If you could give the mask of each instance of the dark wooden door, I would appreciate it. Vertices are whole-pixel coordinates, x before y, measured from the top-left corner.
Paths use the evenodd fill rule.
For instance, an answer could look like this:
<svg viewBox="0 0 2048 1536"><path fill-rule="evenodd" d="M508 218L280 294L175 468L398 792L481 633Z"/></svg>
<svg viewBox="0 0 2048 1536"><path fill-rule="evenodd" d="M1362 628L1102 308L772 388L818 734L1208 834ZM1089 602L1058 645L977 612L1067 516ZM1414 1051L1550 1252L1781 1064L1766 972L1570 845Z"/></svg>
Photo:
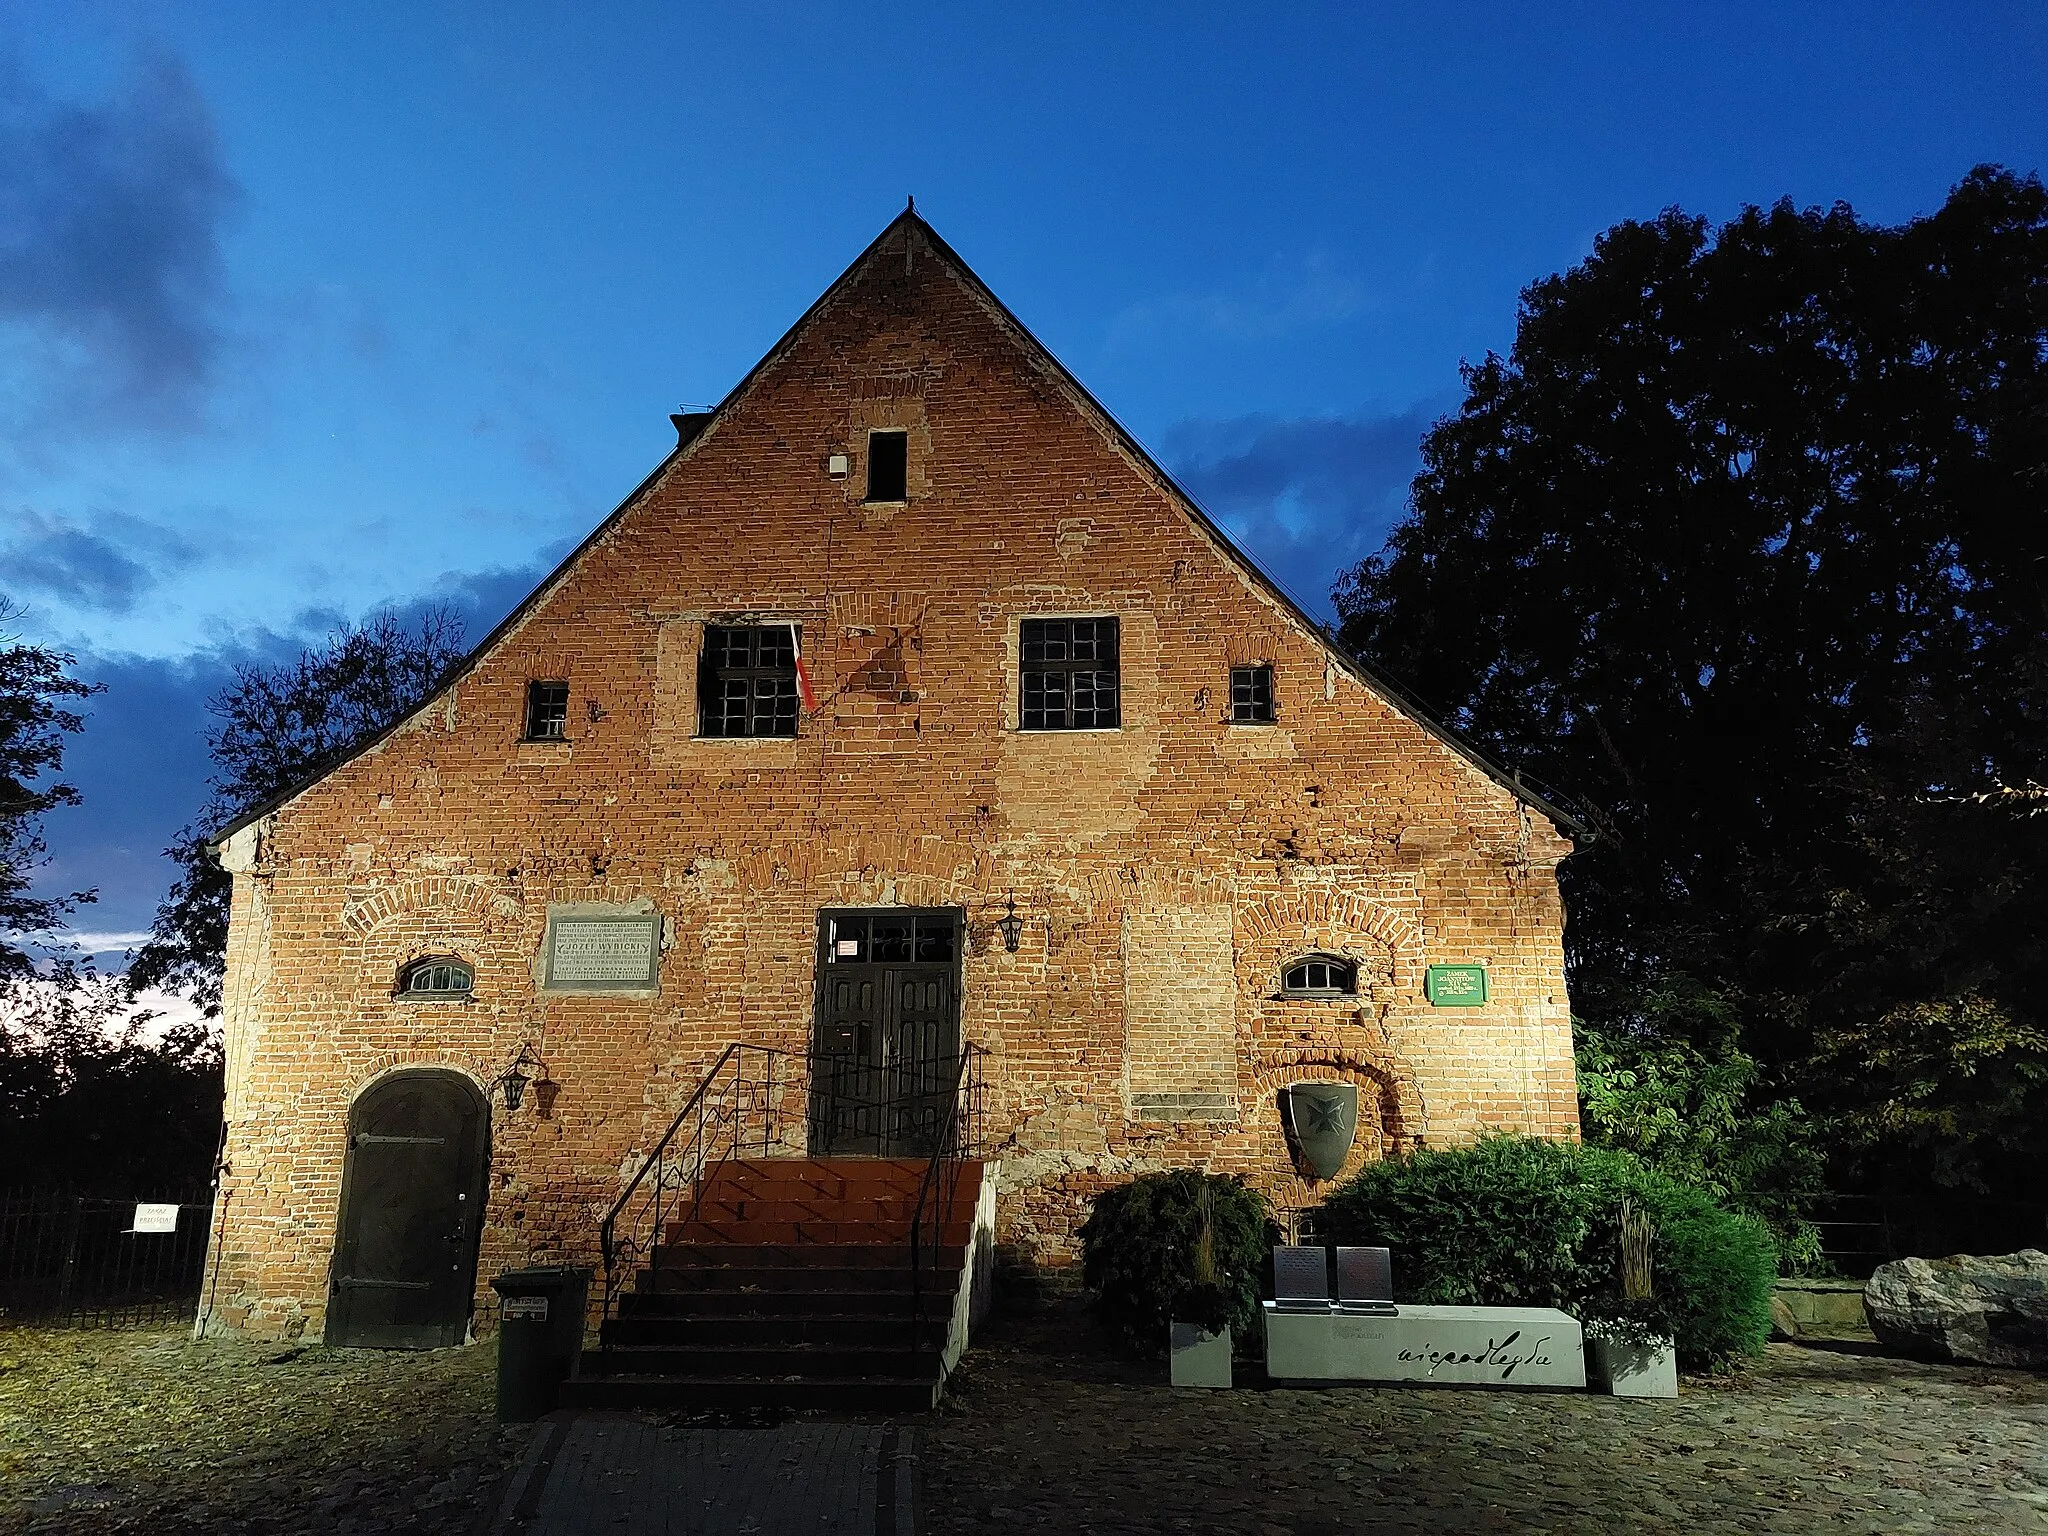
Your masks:
<svg viewBox="0 0 2048 1536"><path fill-rule="evenodd" d="M470 1318L487 1169L488 1106L471 1081L453 1071L423 1070L393 1074L360 1096L351 1112L325 1341L331 1345L392 1348L435 1348L463 1343Z"/></svg>
<svg viewBox="0 0 2048 1536"><path fill-rule="evenodd" d="M898 909L821 912L818 997L812 1067L811 1148L813 1155L929 1156L958 1074L960 956L964 915L957 909Z"/></svg>

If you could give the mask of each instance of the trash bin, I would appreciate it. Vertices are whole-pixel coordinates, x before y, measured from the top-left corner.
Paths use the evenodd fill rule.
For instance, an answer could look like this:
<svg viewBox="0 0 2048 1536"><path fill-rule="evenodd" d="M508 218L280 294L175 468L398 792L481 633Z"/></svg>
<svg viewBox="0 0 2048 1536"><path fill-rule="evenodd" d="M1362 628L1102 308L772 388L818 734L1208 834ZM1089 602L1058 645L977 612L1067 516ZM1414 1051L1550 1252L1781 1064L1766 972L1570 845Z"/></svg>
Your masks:
<svg viewBox="0 0 2048 1536"><path fill-rule="evenodd" d="M500 1298L498 1339L497 1416L501 1422L529 1422L540 1418L555 1408L560 1384L570 1375L581 1347L590 1268L538 1267L504 1272L491 1281Z"/></svg>

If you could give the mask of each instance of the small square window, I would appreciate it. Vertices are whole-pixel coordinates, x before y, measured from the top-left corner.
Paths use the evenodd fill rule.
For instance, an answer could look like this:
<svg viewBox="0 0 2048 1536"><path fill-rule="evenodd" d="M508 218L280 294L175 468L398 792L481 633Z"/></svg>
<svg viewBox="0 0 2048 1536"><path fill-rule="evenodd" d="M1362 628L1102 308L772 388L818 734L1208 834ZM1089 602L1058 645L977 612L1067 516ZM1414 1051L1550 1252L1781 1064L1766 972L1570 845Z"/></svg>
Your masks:
<svg viewBox="0 0 2048 1536"><path fill-rule="evenodd" d="M907 433L903 431L873 431L868 438L866 502L900 502L907 500Z"/></svg>
<svg viewBox="0 0 2048 1536"><path fill-rule="evenodd" d="M1231 702L1231 719L1233 723L1271 723L1275 719L1272 686L1272 668L1268 665L1233 667L1230 672Z"/></svg>
<svg viewBox="0 0 2048 1536"><path fill-rule="evenodd" d="M1120 727L1119 620L1114 617L1022 620L1020 631L1021 653L1019 725L1029 731Z"/></svg>
<svg viewBox="0 0 2048 1536"><path fill-rule="evenodd" d="M524 739L531 741L564 741L567 735L569 685L562 681L531 681L528 686Z"/></svg>

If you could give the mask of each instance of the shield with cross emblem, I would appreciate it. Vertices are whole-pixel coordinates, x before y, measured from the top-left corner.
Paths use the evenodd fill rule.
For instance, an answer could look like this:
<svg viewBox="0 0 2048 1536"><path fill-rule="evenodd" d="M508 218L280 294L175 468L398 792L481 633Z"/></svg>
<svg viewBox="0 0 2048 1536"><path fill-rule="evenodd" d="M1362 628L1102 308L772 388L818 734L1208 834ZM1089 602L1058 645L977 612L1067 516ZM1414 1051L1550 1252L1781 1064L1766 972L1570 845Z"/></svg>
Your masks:
<svg viewBox="0 0 2048 1536"><path fill-rule="evenodd" d="M1286 1093L1289 1126L1301 1157L1320 1179L1329 1180L1341 1169L1355 1137L1358 1119L1358 1090L1357 1085L1324 1081L1291 1084Z"/></svg>

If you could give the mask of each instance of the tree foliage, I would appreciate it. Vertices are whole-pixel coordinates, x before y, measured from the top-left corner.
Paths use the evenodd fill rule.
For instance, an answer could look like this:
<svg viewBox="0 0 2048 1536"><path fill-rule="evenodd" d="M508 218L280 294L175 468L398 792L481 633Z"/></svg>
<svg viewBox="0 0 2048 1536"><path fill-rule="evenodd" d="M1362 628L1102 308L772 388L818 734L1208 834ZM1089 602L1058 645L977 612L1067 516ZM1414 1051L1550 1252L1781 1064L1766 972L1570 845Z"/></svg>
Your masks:
<svg viewBox="0 0 2048 1536"><path fill-rule="evenodd" d="M184 993L213 1015L220 1008L232 880L207 848L210 838L238 816L313 777L413 711L462 655L463 623L451 609L434 607L410 624L386 610L358 626L342 625L322 644L287 665L238 667L234 683L209 699L208 708L219 723L207 736L214 767L208 803L165 852L182 871L157 913L150 939L129 967L130 984Z"/></svg>
<svg viewBox="0 0 2048 1536"><path fill-rule="evenodd" d="M49 974L0 978L0 1166L7 1184L124 1196L195 1189L210 1178L222 1097L221 1055L217 1034L199 1022L160 1030L158 1016L135 1007L125 981L60 959Z"/></svg>
<svg viewBox="0 0 2048 1536"><path fill-rule="evenodd" d="M2013 1192L2048 1160L2041 1038L2048 955L2048 685L2048 194L2037 179L1979 167L1930 215L1893 228L1868 224L1847 207L1749 209L1720 229L1677 211L1608 229L1582 264L1526 289L1512 352L1466 367L1464 405L1428 433L1407 519L1338 588L1345 640L1495 751L1584 801L1600 839L1565 863L1568 957L1577 1006L1598 1033L1643 1036L1645 996L1680 977L1725 997L1769 1086L1861 1130L1855 1167L1873 1181L1934 1179ZM1996 1095L1952 1056L1997 1018Z"/></svg>
<svg viewBox="0 0 2048 1536"><path fill-rule="evenodd" d="M49 777L61 772L66 735L81 730L84 719L66 703L99 692L102 686L84 683L68 674L73 656L0 634L0 977L23 975L32 969L32 959L17 941L21 936L56 927L77 905L94 900L91 891L44 897L32 895L33 873L47 858L40 817L49 809L80 802L76 787ZM21 609L0 595L0 626L19 618Z"/></svg>

